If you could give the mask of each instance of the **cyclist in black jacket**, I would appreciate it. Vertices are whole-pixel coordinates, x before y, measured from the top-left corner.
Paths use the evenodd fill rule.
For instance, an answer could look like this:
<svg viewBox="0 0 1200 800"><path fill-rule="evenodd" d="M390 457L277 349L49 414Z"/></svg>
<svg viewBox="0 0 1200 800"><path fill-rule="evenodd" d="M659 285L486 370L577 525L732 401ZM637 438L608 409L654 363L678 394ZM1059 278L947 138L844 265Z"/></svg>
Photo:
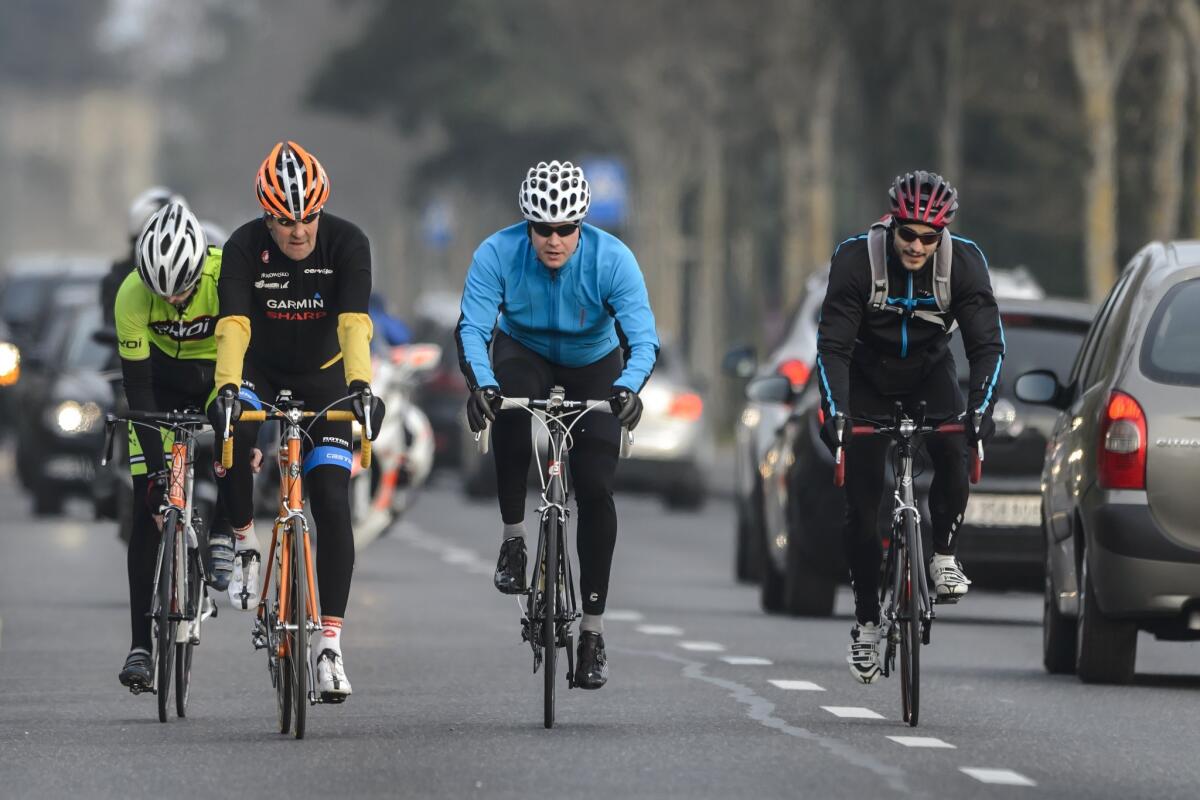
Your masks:
<svg viewBox="0 0 1200 800"><path fill-rule="evenodd" d="M847 510L843 541L856 599L856 624L851 632L849 670L862 683L872 683L879 675L879 578L882 550L877 522L888 442L882 437L863 437L851 443L851 417L888 419L898 399L911 412L923 401L931 420L963 413L967 434L930 437L924 441L935 471L929 497L934 547L929 573L939 599L955 601L966 594L969 583L954 555L968 496L968 442L973 447L994 432L991 414L1005 346L1001 323L983 253L975 242L950 234L947 228L958 209L957 190L939 175L918 170L896 178L890 192L891 212L867 233L841 242L831 260L829 282L819 324L817 361L824 419L820 436L832 452L844 445ZM970 386L965 408L948 343L955 326L961 330L970 369Z"/></svg>

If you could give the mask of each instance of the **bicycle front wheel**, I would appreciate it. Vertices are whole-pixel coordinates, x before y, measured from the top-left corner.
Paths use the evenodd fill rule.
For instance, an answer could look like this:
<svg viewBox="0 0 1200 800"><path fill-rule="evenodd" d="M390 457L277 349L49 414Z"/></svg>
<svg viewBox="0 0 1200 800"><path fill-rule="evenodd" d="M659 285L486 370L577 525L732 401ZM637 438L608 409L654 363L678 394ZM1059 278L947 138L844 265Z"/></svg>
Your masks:
<svg viewBox="0 0 1200 800"><path fill-rule="evenodd" d="M175 583L176 545L179 534L179 515L177 510L171 509L165 515L161 535L159 571L153 622L155 629L155 660L158 714L160 722L167 722L169 715L171 692L175 669L175 643L177 623L171 617L177 610L175 600Z"/></svg>
<svg viewBox="0 0 1200 800"><path fill-rule="evenodd" d="M277 705L277 718L280 734L290 733L292 717L293 678L289 659L283 655L287 646L286 631L280 627L279 616L282 598L288 590L279 577L282 573L282 561L286 559L286 555L280 554L277 559L274 571L275 579L274 599L266 611L266 623L268 630L268 651L273 674Z"/></svg>
<svg viewBox="0 0 1200 800"><path fill-rule="evenodd" d="M900 605L901 673L902 707L903 721L912 727L918 726L919 702L921 628L920 575L920 562L912 557L918 533L913 515L909 512L905 517L904 529L905 541L901 562L903 588Z"/></svg>
<svg viewBox="0 0 1200 800"><path fill-rule="evenodd" d="M305 540L302 522L294 519L292 523L292 556L293 566L291 578L292 590L289 619L289 637L288 657L292 663L291 670L293 689L294 721L295 739L304 739L308 701L309 638L307 629L308 611L308 562L305 556Z"/></svg>
<svg viewBox="0 0 1200 800"><path fill-rule="evenodd" d="M560 522L557 514L552 507L544 517L545 559L541 566L544 603L544 615L542 623L542 641L544 656L544 727L548 729L553 727L555 719L555 690L557 647L556 635L558 571L560 536Z"/></svg>

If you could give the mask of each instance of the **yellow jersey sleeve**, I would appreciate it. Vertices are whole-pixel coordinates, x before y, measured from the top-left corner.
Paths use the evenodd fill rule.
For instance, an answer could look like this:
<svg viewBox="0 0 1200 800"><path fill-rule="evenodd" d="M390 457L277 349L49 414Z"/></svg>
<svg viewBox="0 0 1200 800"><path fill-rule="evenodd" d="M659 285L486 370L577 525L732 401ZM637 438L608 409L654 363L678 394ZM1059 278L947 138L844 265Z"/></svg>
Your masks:
<svg viewBox="0 0 1200 800"><path fill-rule="evenodd" d="M370 341L373 334L373 323L366 313L343 313L338 315L337 335L342 354L347 385L359 380L370 383L372 376L370 349Z"/></svg>
<svg viewBox="0 0 1200 800"><path fill-rule="evenodd" d="M244 316L231 316L220 319L217 323L215 333L217 348L214 383L217 389L230 384L236 387L241 387L244 357L251 339L251 326L248 318Z"/></svg>

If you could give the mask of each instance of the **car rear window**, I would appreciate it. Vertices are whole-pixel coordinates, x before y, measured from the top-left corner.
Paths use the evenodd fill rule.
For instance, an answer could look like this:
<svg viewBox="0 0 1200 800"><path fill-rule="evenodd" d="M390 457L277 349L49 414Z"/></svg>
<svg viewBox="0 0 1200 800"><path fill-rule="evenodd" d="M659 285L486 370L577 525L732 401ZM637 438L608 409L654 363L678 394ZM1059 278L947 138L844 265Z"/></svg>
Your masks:
<svg viewBox="0 0 1200 800"><path fill-rule="evenodd" d="M1200 312L1200 279L1192 279L1178 284L1170 290L1158 305L1148 327L1141 351L1141 371L1150 379L1160 383L1200 387Z"/></svg>
<svg viewBox="0 0 1200 800"><path fill-rule="evenodd" d="M1002 319L1006 348L1002 369L1001 384L1010 384L1019 376L1031 370L1052 370L1061 380L1068 374L1087 331L1087 323L1071 319L1044 317L1026 314L1002 313ZM966 381L969 377L969 367L962 344L960 331L956 331L951 346L961 380Z"/></svg>

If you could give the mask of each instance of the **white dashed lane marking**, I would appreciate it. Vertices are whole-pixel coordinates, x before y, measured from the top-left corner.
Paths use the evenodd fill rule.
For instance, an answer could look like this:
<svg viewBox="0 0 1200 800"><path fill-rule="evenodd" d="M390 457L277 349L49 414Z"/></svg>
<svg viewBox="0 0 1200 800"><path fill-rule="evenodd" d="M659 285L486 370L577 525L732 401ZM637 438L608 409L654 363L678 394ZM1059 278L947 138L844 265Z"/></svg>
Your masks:
<svg viewBox="0 0 1200 800"><path fill-rule="evenodd" d="M681 636L683 633L683 629L675 626L667 625L656 625L648 624L637 626L636 630L641 633L649 635L676 636Z"/></svg>
<svg viewBox="0 0 1200 800"><path fill-rule="evenodd" d="M834 715L841 718L874 719L884 719L884 717L873 710L863 707L822 706L821 708Z"/></svg>
<svg viewBox="0 0 1200 800"><path fill-rule="evenodd" d="M774 663L769 659L753 656L722 656L721 660L728 664L738 666L769 666Z"/></svg>
<svg viewBox="0 0 1200 800"><path fill-rule="evenodd" d="M604 618L609 621L637 622L644 619L644 615L640 612L632 610L606 610L604 614Z"/></svg>
<svg viewBox="0 0 1200 800"><path fill-rule="evenodd" d="M956 746L937 738L933 737L897 736L888 736L887 738L897 743L907 747L956 749Z"/></svg>
<svg viewBox="0 0 1200 800"><path fill-rule="evenodd" d="M1037 785L1035 781L1021 774L1009 769L1001 769L962 767L960 771L981 782L991 784L1032 787Z"/></svg>
<svg viewBox="0 0 1200 800"><path fill-rule="evenodd" d="M809 681L799 680L775 679L770 679L769 683L780 689L792 691L817 691L822 692L826 690L817 684Z"/></svg>
<svg viewBox="0 0 1200 800"><path fill-rule="evenodd" d="M705 641L685 641L679 643L679 646L686 650L697 652L721 652L725 650L725 646L717 642Z"/></svg>

